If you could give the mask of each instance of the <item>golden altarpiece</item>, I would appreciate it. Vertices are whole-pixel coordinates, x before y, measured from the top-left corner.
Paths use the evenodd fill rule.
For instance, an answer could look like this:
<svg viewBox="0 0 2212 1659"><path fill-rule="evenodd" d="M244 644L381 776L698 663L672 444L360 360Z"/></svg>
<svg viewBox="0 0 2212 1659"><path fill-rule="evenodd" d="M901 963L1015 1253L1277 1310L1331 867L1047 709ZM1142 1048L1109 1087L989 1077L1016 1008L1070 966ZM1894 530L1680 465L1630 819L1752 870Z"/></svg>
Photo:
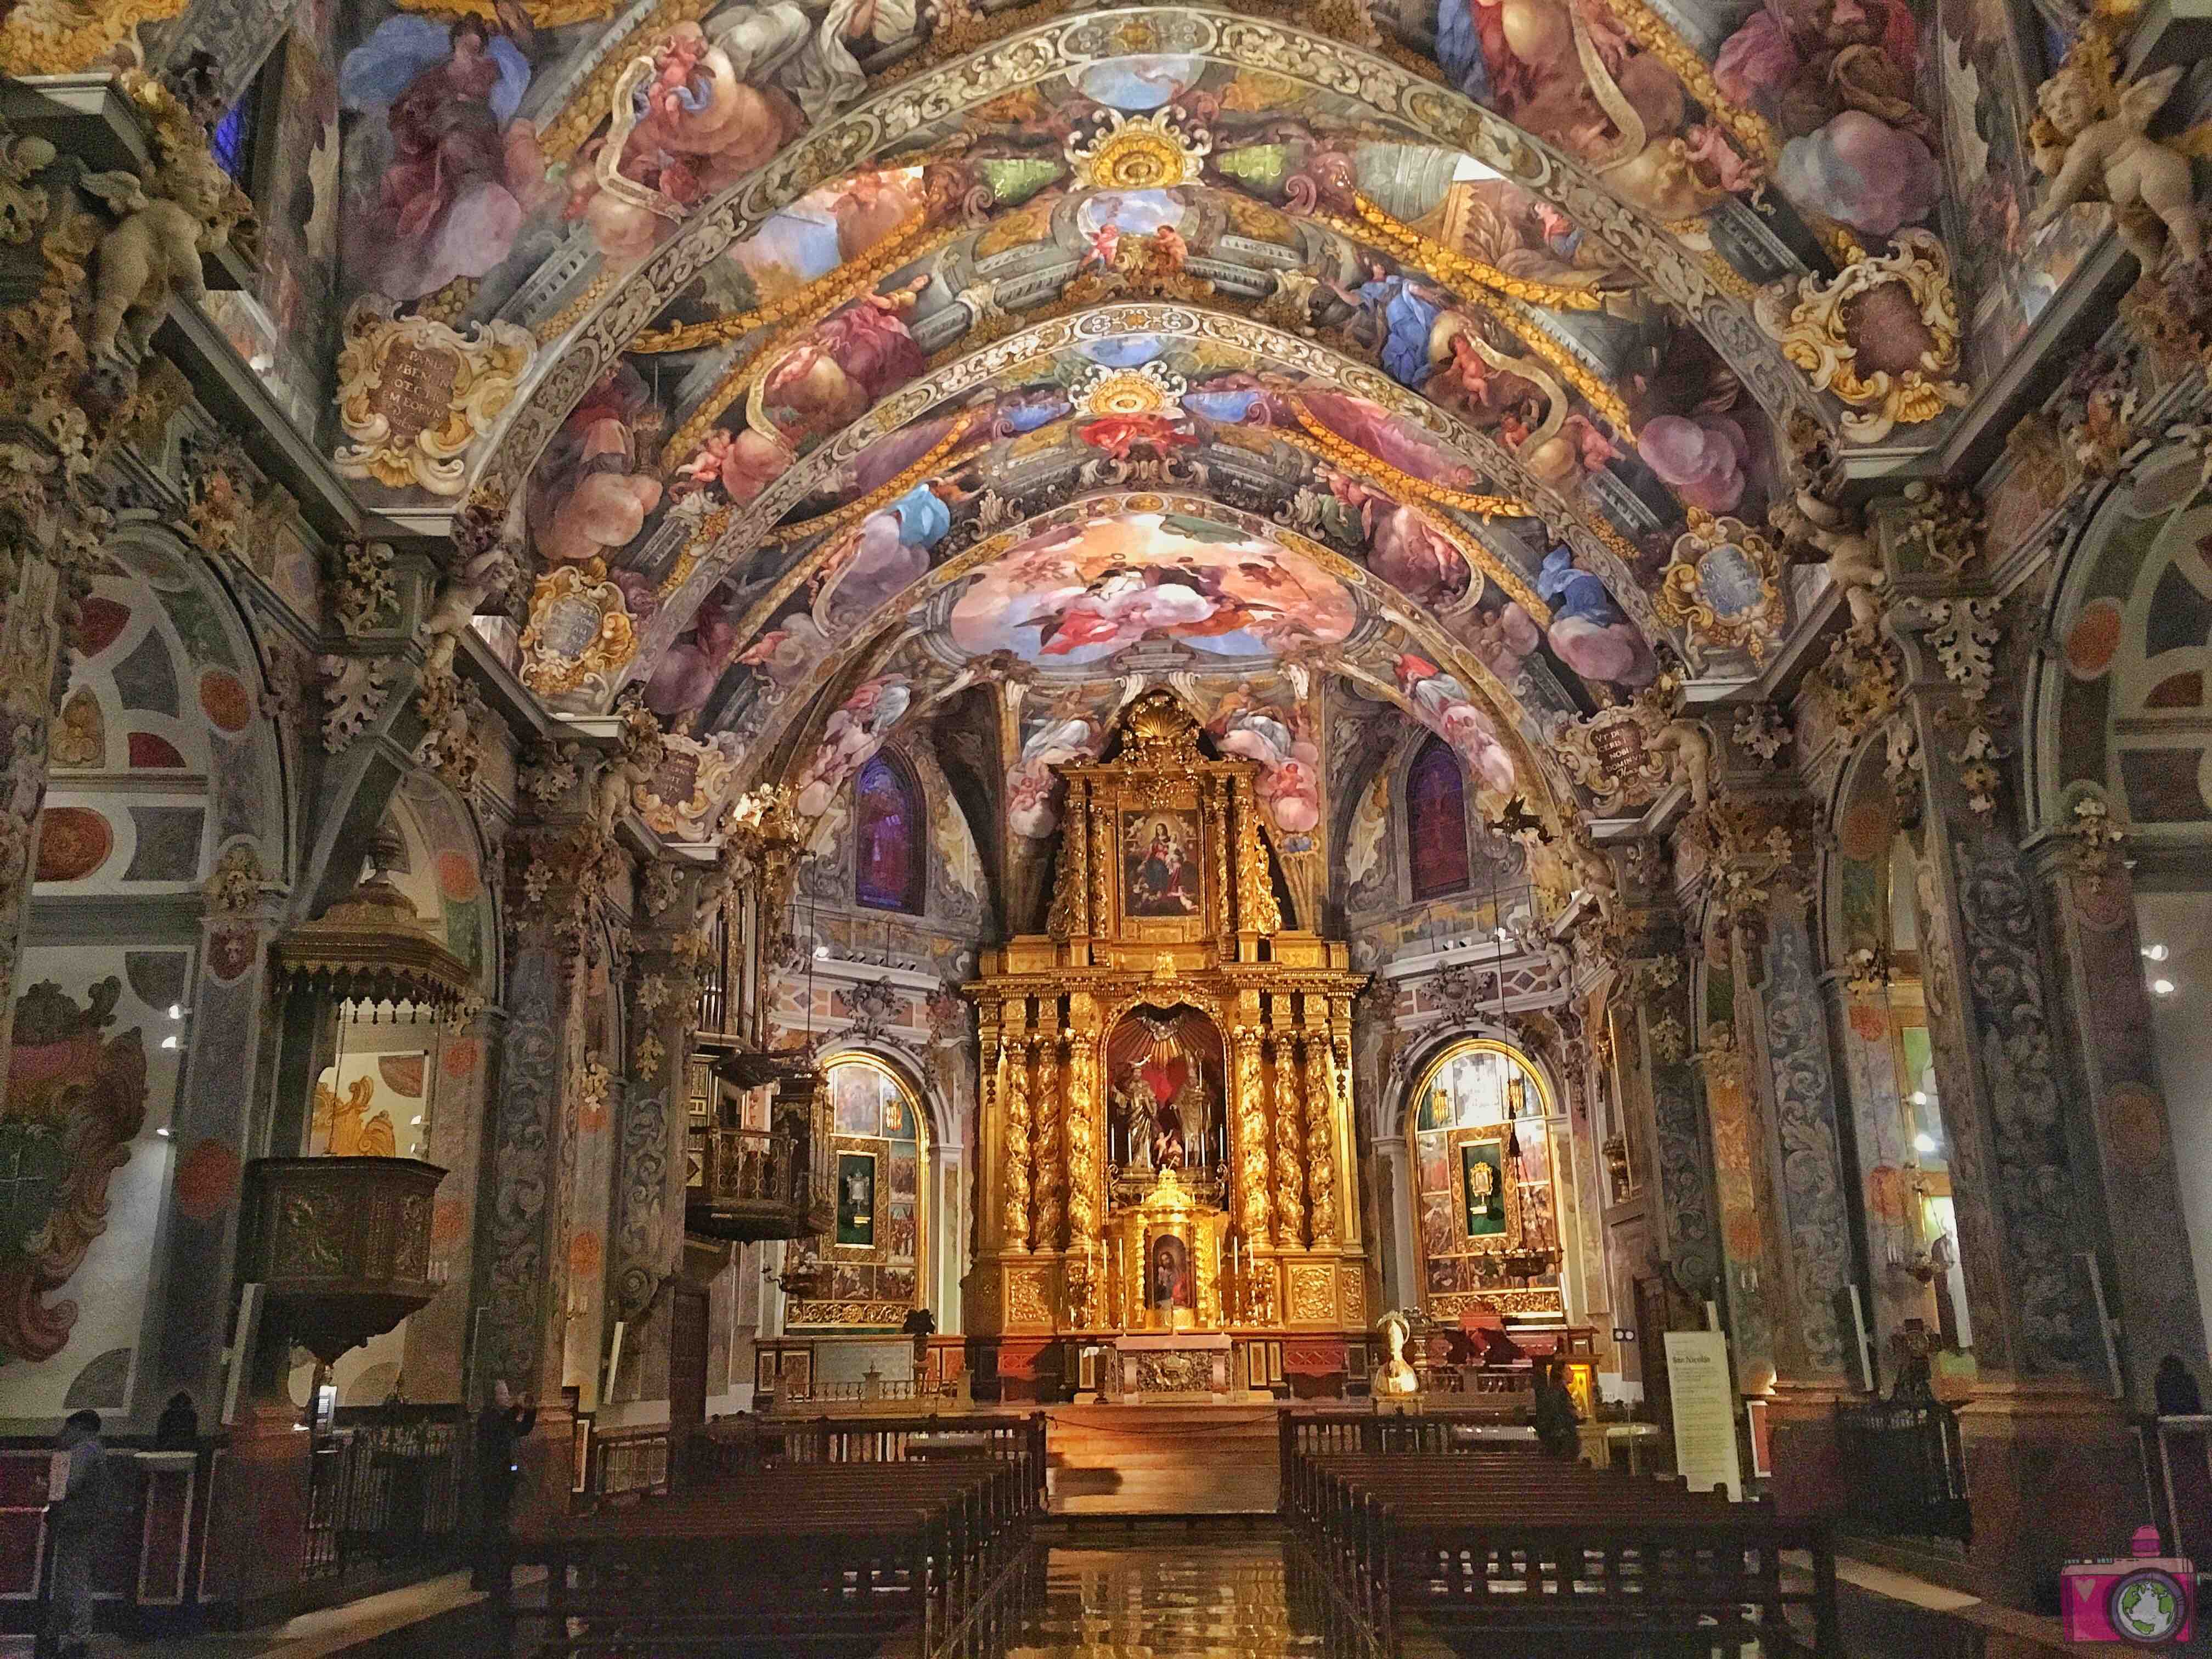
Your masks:
<svg viewBox="0 0 2212 1659"><path fill-rule="evenodd" d="M1113 759L1059 768L1066 793L1048 929L988 952L968 993L978 1004L982 1063L978 1250L964 1304L970 1334L999 1338L1003 1374L1017 1382L1027 1357L1069 1339L1147 1348L1149 1378L1183 1371L1192 1388L1206 1387L1204 1352L1233 1332L1270 1332L1337 1353L1367 1325L1366 1268L1357 1202L1350 1057L1351 1002L1366 976L1348 971L1346 945L1285 927L1255 794L1255 764L1206 757L1196 720L1172 693L1154 690L1125 710Z"/></svg>

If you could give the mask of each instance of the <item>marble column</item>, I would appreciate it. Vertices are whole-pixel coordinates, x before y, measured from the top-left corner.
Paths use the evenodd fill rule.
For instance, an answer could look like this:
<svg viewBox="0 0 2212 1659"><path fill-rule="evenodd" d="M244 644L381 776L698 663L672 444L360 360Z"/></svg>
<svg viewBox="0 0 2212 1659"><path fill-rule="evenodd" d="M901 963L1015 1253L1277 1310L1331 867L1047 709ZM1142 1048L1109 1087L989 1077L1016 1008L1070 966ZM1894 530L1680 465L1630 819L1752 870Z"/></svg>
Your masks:
<svg viewBox="0 0 2212 1659"><path fill-rule="evenodd" d="M448 1170L434 1200L432 1226L432 1270L445 1279L438 1296L407 1320L402 1371L410 1401L467 1402L467 1342L475 1247L468 1219L477 1213L484 1149L485 1102L505 1018L495 1011L478 1013L459 1030L442 1032L433 1046L431 1074L426 1082L427 1159Z"/></svg>
<svg viewBox="0 0 2212 1659"><path fill-rule="evenodd" d="M517 1519L565 1509L572 1481L571 1419L560 1392L568 1376L572 1291L580 1288L596 1303L599 1262L584 1259L577 1242L579 1166L605 1144L607 1071L592 1073L587 1056L587 936L598 924L594 885L580 894L573 886L580 866L606 851L586 824L520 833L508 842L507 913L512 921L498 1096L490 1116L487 1166L494 1198L479 1213L475 1304L484 1314L482 1345L473 1358L477 1391L501 1376L538 1402L538 1429L522 1451ZM547 902L561 883L566 902Z"/></svg>
<svg viewBox="0 0 2212 1659"><path fill-rule="evenodd" d="M2095 1176L2071 1147L2057 1068L2059 1048L2044 933L2020 849L2005 819L2010 792L1990 757L1987 660L1997 632L1988 603L1954 598L1894 605L1890 620L1908 665L1901 708L1917 740L1924 793L1918 878L1923 968L1978 1374L1973 1399L1960 1413L1976 1526L1969 1561L1991 1597L2023 1606L2048 1593L2063 1560L2124 1552L2142 1503L2132 1433L2107 1394L2102 1340L2080 1256L2096 1218L2081 1190Z"/></svg>
<svg viewBox="0 0 2212 1659"><path fill-rule="evenodd" d="M0 567L12 574L0 609L0 1089L4 1091L15 1004L22 988L15 982L29 916L39 815L48 782L48 735L67 671L67 648L57 613L64 586L63 573L44 556L25 525L0 512Z"/></svg>
<svg viewBox="0 0 2212 1659"><path fill-rule="evenodd" d="M2095 1176L2080 1192L2086 1206L2098 1212L2101 1282L2112 1317L2129 1403L2139 1412L2154 1410L2153 1385L2159 1361L2171 1352L2193 1362L2204 1355L2206 1338L2192 1267L2168 1114L2157 1070L2151 997L2145 985L2131 876L2120 859L2045 842L2032 858L2054 927L2056 1001L2072 1040L2065 1045L2069 1097L2089 1109L2069 1113L2085 1164Z"/></svg>
<svg viewBox="0 0 2212 1659"><path fill-rule="evenodd" d="M609 1316L625 1324L621 1375L609 1379L611 1398L629 1408L667 1401L673 1297L665 1288L679 1270L684 1255L690 1087L689 1060L697 1006L696 972L721 888L712 870L694 870L679 881L662 912L640 915L632 934L624 1032L630 1049L614 1133L615 1164L606 1277Z"/></svg>

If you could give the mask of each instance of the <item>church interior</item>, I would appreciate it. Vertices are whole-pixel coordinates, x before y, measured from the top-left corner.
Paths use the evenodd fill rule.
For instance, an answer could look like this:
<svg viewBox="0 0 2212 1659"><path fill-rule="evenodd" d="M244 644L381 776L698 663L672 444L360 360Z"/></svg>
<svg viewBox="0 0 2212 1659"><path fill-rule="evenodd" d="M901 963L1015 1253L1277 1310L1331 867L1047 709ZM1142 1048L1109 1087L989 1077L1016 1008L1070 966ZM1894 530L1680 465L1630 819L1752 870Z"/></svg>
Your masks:
<svg viewBox="0 0 2212 1659"><path fill-rule="evenodd" d="M2185 0L116 0L0 1L0 1653L1067 1656L1656 1654L2036 1659L2100 1640L2194 1650L2196 1565L2212 1561L2212 9Z"/></svg>

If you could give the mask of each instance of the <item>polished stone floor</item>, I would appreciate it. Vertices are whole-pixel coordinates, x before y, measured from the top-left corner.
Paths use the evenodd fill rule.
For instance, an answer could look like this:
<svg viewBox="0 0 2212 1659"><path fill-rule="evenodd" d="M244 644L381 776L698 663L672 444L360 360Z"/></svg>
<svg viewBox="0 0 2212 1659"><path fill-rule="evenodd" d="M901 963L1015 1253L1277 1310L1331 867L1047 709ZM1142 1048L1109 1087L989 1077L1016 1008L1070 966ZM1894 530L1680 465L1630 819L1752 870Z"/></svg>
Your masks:
<svg viewBox="0 0 2212 1659"><path fill-rule="evenodd" d="M1008 1632L1004 1659L1286 1659L1292 1656L1322 1656L1325 1650L1319 1626L1299 1618L1289 1590L1285 1544L1268 1538L1204 1545L1147 1545L1109 1548L1055 1547L1045 1565L1041 1595L1030 1598Z"/></svg>

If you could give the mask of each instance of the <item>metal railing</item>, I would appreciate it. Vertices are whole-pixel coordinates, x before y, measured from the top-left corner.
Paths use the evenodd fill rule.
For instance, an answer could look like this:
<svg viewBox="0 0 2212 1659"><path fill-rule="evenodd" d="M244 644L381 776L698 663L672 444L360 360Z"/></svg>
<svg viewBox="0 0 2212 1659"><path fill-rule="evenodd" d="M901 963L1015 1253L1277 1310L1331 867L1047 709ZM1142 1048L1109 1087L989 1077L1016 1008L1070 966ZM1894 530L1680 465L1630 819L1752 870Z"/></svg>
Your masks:
<svg viewBox="0 0 2212 1659"><path fill-rule="evenodd" d="M365 1560L385 1564L434 1559L459 1545L462 1523L462 1495L470 1438L468 1424L459 1405L364 1408L351 1422L343 1412L337 1425L313 1448L303 1577L311 1581L340 1577Z"/></svg>
<svg viewBox="0 0 2212 1659"><path fill-rule="evenodd" d="M1954 1538L1968 1544L1972 1532L1962 1440L1953 1408L1929 1395L1906 1395L1885 1401L1837 1403L1835 1425L1845 1522L1882 1534Z"/></svg>

